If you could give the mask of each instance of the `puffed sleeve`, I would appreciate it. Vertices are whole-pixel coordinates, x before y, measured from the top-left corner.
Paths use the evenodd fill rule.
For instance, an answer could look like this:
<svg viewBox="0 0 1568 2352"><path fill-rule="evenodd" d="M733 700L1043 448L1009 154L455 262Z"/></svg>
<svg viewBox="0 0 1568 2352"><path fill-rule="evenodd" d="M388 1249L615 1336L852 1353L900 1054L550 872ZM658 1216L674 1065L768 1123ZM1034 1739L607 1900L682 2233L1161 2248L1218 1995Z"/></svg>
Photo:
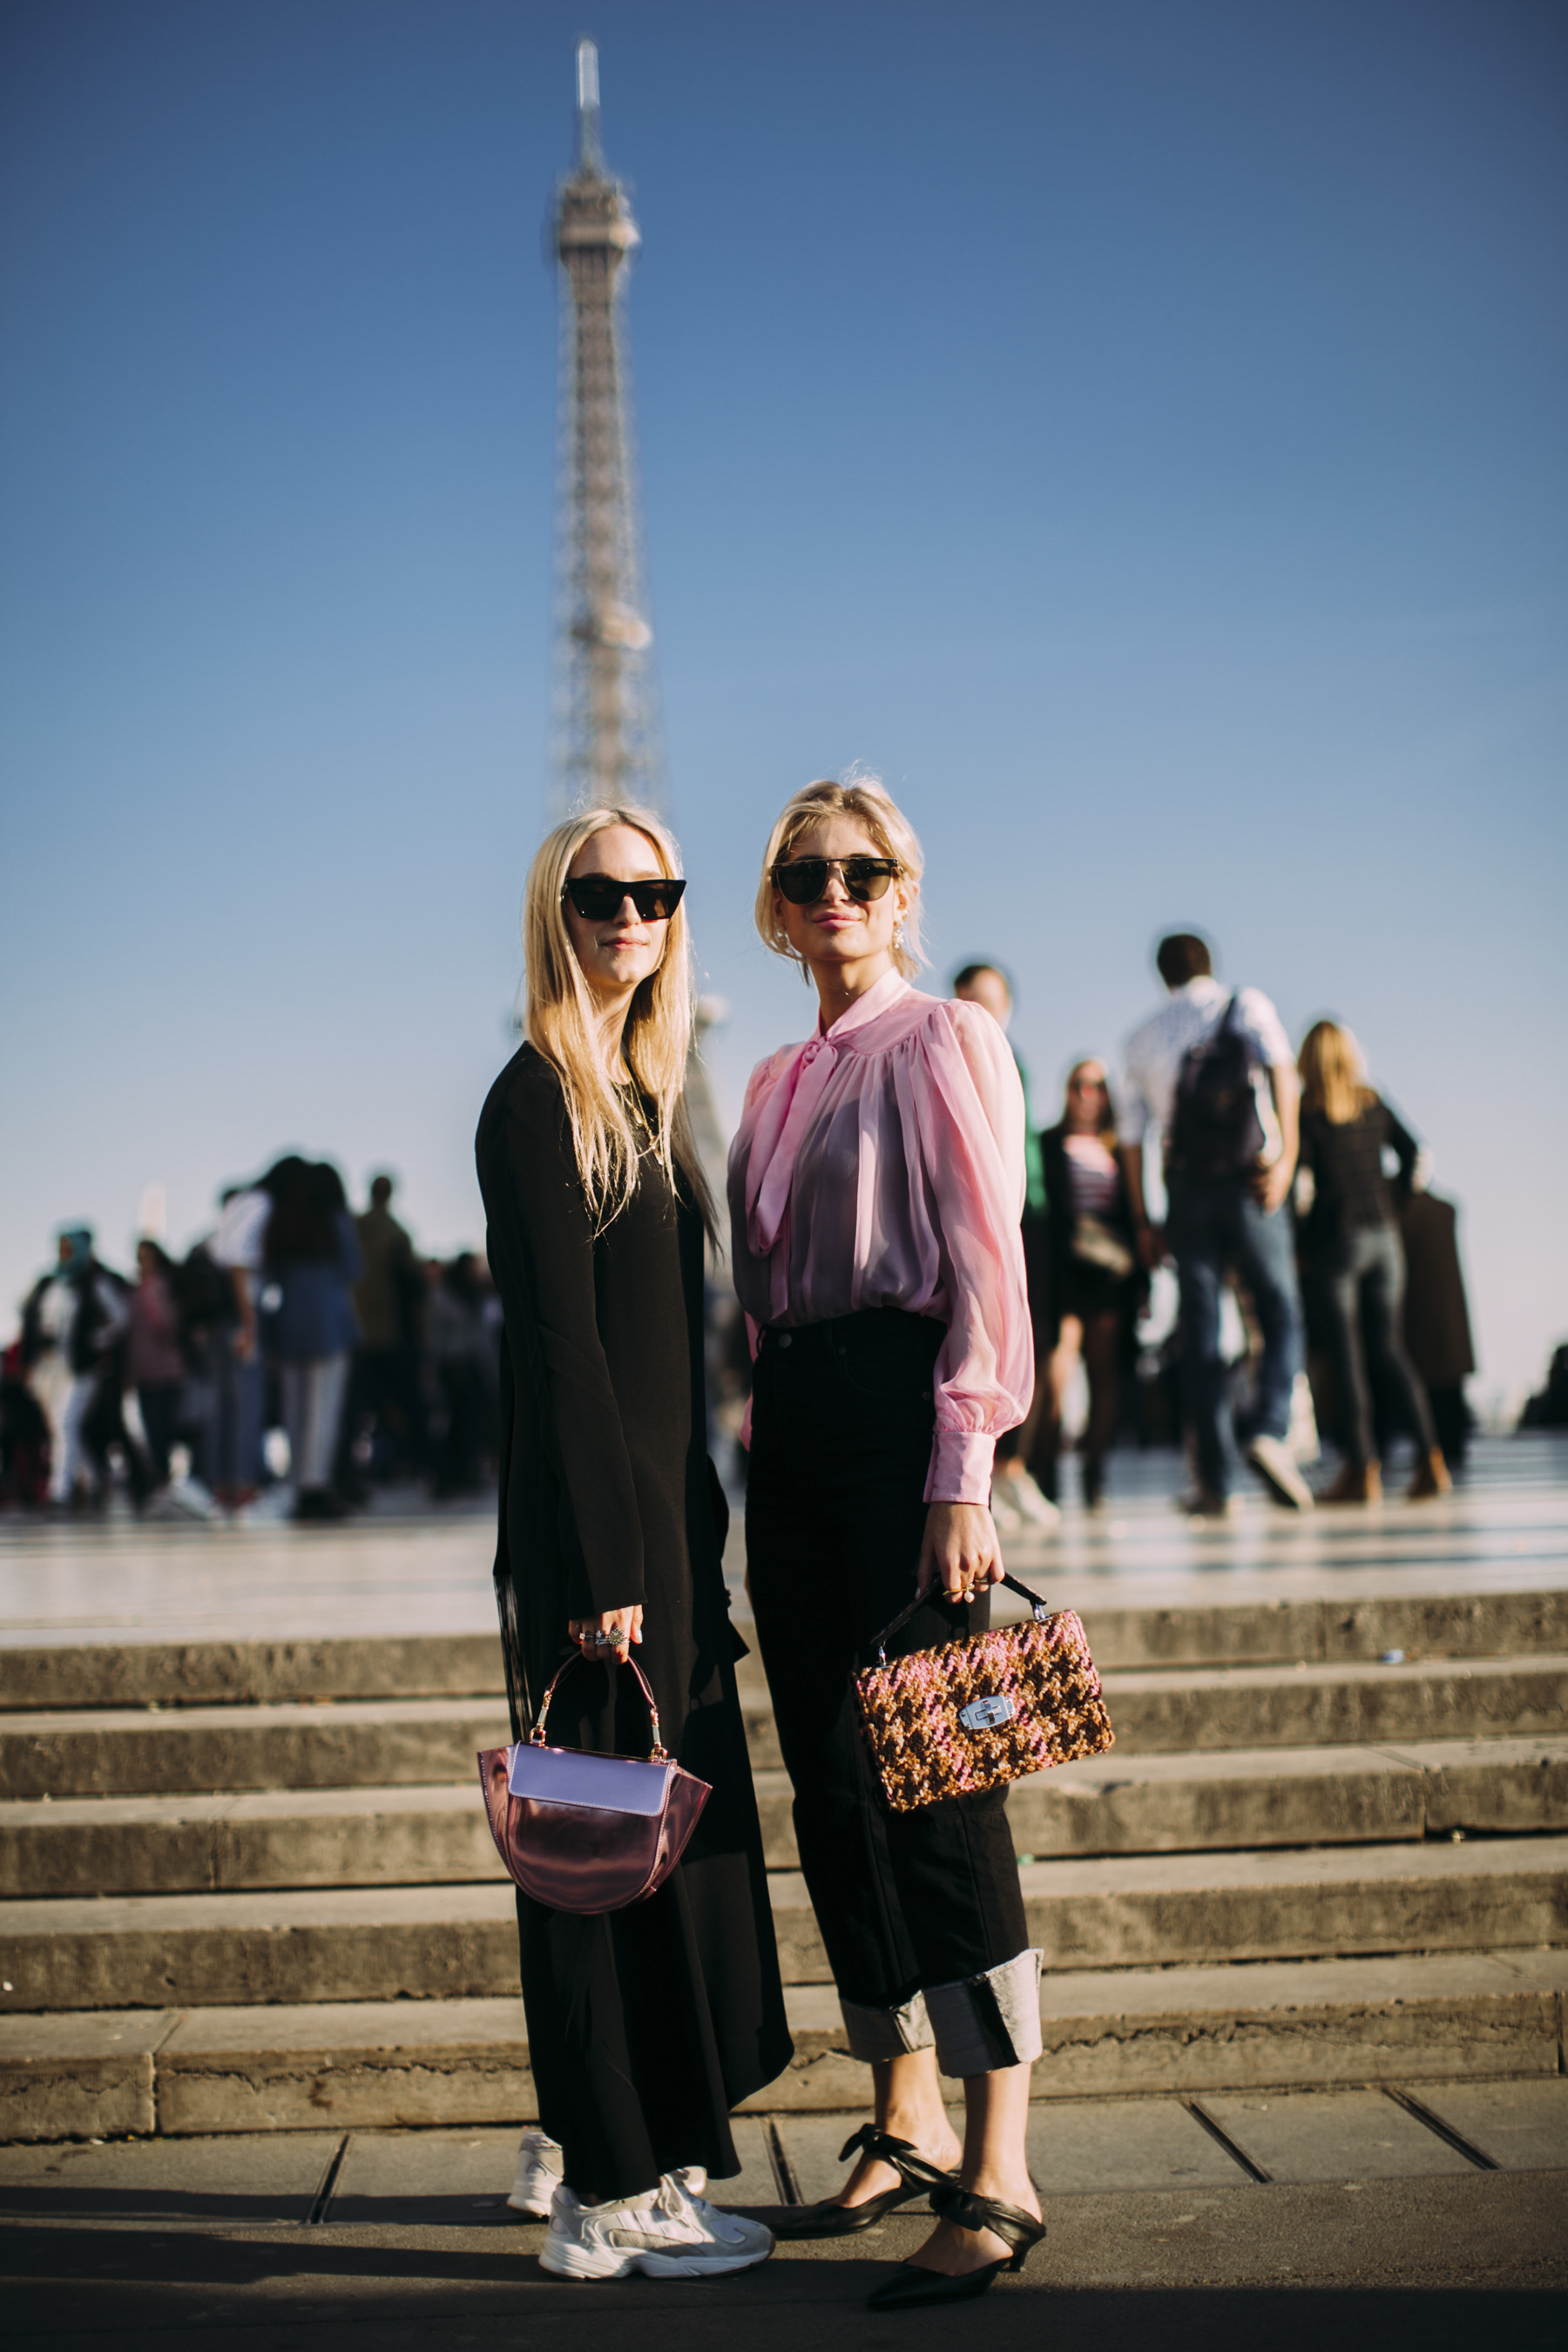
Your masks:
<svg viewBox="0 0 1568 2352"><path fill-rule="evenodd" d="M503 1307L508 1343L520 1381L531 1382L543 1403L549 1441L569 1504L577 1549L567 1575L567 1614L576 1618L595 1615L644 1601L642 1532L631 1463L596 1320L593 1226L575 1162L558 1079L541 1056L521 1062L496 1119L482 1126L478 1157L491 1267Z"/></svg>
<svg viewBox="0 0 1568 2352"><path fill-rule="evenodd" d="M1025 1100L1017 1068L1001 1028L983 1007L946 1002L920 1033L911 1070L922 1168L936 1213L936 1236L950 1312L947 1334L935 1368L935 1434L925 1499L987 1504L995 1442L1027 1414L1034 1387L1034 1354L1020 1225L1026 1180L1024 1149Z"/></svg>

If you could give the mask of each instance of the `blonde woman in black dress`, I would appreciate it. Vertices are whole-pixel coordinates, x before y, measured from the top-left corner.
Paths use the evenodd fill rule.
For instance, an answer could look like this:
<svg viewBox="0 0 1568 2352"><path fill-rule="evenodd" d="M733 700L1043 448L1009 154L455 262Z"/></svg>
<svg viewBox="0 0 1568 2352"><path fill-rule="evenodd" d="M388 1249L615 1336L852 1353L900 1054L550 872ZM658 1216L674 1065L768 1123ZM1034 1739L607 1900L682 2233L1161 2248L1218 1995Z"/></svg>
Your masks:
<svg viewBox="0 0 1568 2352"><path fill-rule="evenodd" d="M654 1692L668 1750L713 1790L680 1864L652 1899L598 1917L557 1912L518 1894L522 1990L542 2129L527 2137L514 2205L551 2210L543 2266L563 2277L697 2277L749 2267L772 2251L771 2233L705 2202L702 2176L737 2173L728 2111L784 2070L791 2054L721 1570L727 1508L705 1452L702 1300L704 1228L711 1214L681 1094L691 1029L689 955L676 845L657 820L638 810L595 809L554 828L535 857L525 894L526 1041L490 1091L476 1139L489 1257L505 1315L498 1588L516 1737L531 1727L548 1683L574 1643L590 1664L567 1676L548 1714L551 1744L646 1754L649 1724L634 1676L616 1669L633 1645Z"/></svg>

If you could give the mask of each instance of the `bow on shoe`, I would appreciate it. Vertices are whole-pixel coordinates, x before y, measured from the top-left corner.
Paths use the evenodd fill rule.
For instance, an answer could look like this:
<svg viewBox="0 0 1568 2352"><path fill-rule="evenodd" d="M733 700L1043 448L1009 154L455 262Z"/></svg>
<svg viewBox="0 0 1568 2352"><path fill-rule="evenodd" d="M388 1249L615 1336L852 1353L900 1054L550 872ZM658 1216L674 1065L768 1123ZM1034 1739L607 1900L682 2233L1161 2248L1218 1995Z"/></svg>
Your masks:
<svg viewBox="0 0 1568 2352"><path fill-rule="evenodd" d="M1001 2238L1010 2250L1012 2257L1006 2267L1015 2272L1021 2270L1030 2250L1047 2235L1046 2222L1003 2200L985 2198L963 2188L947 2176L931 2192L930 2202L941 2219L975 2232L989 2231Z"/></svg>
<svg viewBox="0 0 1568 2352"><path fill-rule="evenodd" d="M957 2189L957 2175L941 2169L921 2158L911 2143L886 2134L870 2125L861 2126L846 2143L839 2155L841 2163L860 2150L897 2169L908 2188L926 2190L934 2208L938 2190Z"/></svg>

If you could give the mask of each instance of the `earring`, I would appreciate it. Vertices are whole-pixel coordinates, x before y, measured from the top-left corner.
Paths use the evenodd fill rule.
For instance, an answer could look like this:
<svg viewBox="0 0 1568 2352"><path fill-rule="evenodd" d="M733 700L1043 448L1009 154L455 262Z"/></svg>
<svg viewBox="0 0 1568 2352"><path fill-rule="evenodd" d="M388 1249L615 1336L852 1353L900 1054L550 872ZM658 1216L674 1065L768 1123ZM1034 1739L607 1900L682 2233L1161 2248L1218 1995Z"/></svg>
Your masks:
<svg viewBox="0 0 1568 2352"><path fill-rule="evenodd" d="M892 942L895 948L901 948L903 942L904 929L904 922L900 919L895 922L892 933Z"/></svg>

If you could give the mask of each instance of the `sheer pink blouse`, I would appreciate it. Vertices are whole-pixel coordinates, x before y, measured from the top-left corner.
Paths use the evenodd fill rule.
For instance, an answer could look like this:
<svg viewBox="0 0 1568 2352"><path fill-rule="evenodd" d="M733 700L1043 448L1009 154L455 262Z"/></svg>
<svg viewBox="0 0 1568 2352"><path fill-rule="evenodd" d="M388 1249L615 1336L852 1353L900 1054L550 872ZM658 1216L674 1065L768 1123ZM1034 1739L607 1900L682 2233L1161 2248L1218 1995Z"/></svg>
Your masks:
<svg viewBox="0 0 1568 2352"><path fill-rule="evenodd" d="M1016 1066L1001 1028L982 1006L921 994L890 971L827 1030L773 1055L753 1070L729 1165L733 1275L755 1349L758 1326L807 1325L866 1308L892 1307L948 1325L935 1370L935 1436L925 1498L986 1504L995 1438L1025 1419L1034 1385L1034 1360L1020 1231L1025 1190L1024 1097Z"/></svg>

